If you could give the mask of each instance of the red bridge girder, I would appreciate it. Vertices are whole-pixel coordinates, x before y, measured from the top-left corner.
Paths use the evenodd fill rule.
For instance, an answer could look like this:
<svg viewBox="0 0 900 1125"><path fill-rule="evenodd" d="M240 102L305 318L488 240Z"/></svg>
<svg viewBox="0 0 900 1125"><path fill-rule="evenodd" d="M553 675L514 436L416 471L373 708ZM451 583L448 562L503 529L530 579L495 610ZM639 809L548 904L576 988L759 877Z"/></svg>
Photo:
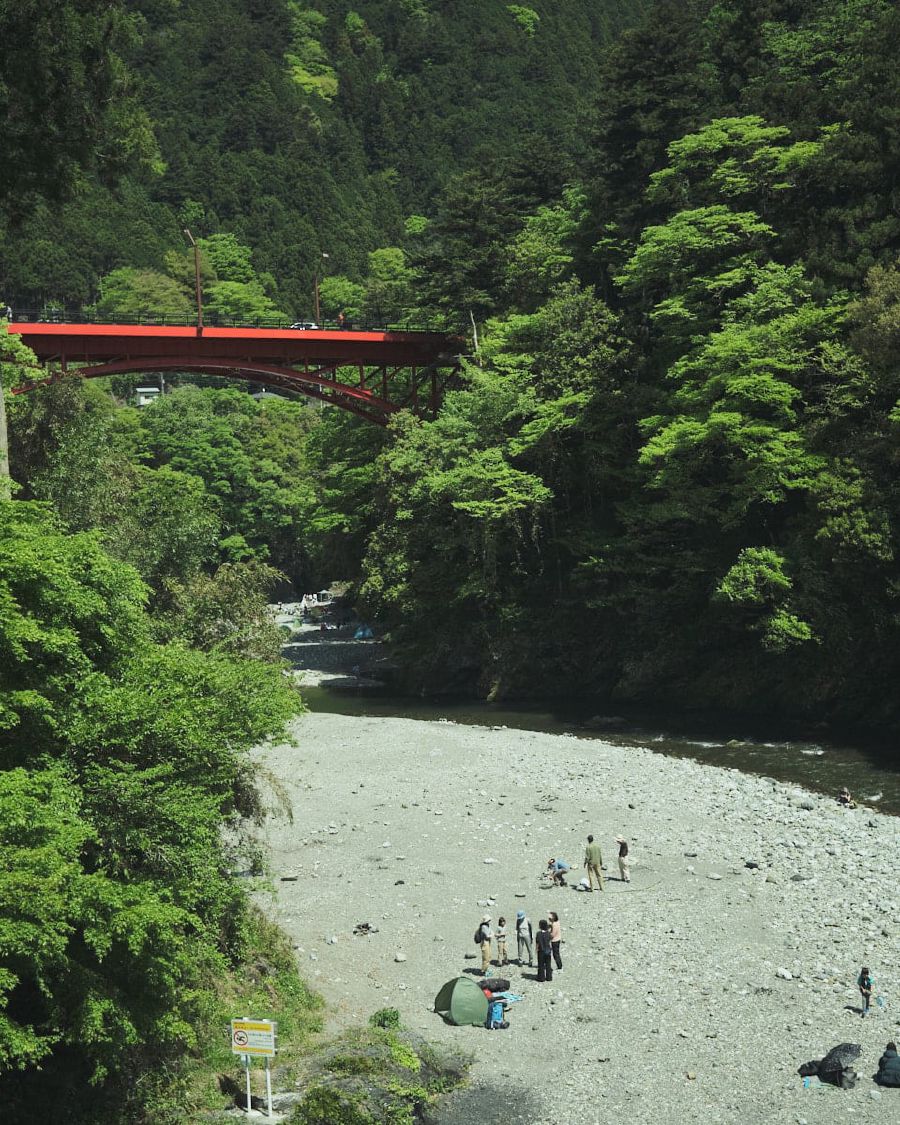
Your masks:
<svg viewBox="0 0 900 1125"><path fill-rule="evenodd" d="M377 424L386 425L393 414L406 407L423 416L435 414L447 383L458 369L463 339L443 334L418 332L223 328L166 327L141 325L34 323L13 322L7 332L20 337L42 363L59 365L49 377L14 389L19 394L65 377L93 378L117 374L164 371L204 373L240 379L280 389L296 391L350 411Z"/></svg>

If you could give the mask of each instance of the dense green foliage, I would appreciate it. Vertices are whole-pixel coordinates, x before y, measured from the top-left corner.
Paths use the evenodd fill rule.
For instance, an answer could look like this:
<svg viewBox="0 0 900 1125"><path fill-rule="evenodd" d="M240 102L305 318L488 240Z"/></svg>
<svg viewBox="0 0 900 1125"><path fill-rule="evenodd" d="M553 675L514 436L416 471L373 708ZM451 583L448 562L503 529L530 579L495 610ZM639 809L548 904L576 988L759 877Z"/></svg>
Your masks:
<svg viewBox="0 0 900 1125"><path fill-rule="evenodd" d="M538 674L545 690L892 721L897 654L897 322L900 234L893 193L900 161L899 12L889 0L660 0L650 5L430 3L426 1L271 3L135 4L129 64L166 167L131 171L114 192L95 181L61 210L42 203L4 249L4 284L34 299L91 300L109 316L188 310L192 270L178 231L189 224L200 237L205 301L223 316L309 315L312 274L320 274L323 315L475 323L480 346L435 422L400 417L388 439L353 420L286 404L254 404L240 391L181 390L140 414L61 387L41 405L17 406L11 450L26 496L50 499L72 529L99 527L112 554L136 565L152 587L156 627L178 636L172 612L207 646L222 631L191 616L227 604L226 584L251 578L219 567L275 567L303 587L335 576L357 578L361 603L387 625L396 653L417 686L527 693ZM106 471L95 480L86 469L99 452Z"/></svg>
<svg viewBox="0 0 900 1125"><path fill-rule="evenodd" d="M72 1121L94 1100L101 1116L113 1096L127 1096L136 1120L140 1113L140 1091L125 1095L130 1081L197 1048L215 976L242 959L251 933L243 892L231 877L220 837L221 825L255 813L256 801L246 750L279 730L297 708L296 698L280 675L264 664L155 642L145 608L147 590L134 570L108 556L93 533L65 534L45 507L9 500L0 506L0 817L6 858L0 894L0 1069L9 1073L3 1082L7 1105L58 1112L61 1088L74 1083L67 1096ZM99 1082L104 1093L88 1093Z"/></svg>
<svg viewBox="0 0 900 1125"><path fill-rule="evenodd" d="M546 690L893 719L890 685L897 670L896 320L900 232L892 195L900 159L896 47L900 16L889 0L664 0L648 5L370 2L134 4L129 47L119 46L156 135L165 169L134 168L113 191L95 180L61 209L42 202L4 249L4 285L34 299L93 300L104 315L187 312L192 272L179 229L189 224L200 238L205 301L223 317L309 314L312 274L321 274L324 315L476 322L480 347L435 422L399 418L388 441L351 420L211 389L181 390L143 412L111 408L103 396L59 388L40 405L17 407L11 452L26 495L51 500L71 529L99 528L111 553L137 566L151 586L156 627L215 646L215 619L247 567L275 567L299 584L356 576L362 603L388 626L397 653L420 685L525 693L538 673Z"/></svg>
<svg viewBox="0 0 900 1125"><path fill-rule="evenodd" d="M654 2L362 0L61 0L1 5L0 294L18 305L79 304L103 317L191 316L194 273L182 230L197 237L205 308L212 320L310 317L315 277L324 316L472 327L472 353L435 420L400 415L387 434L345 415L198 379L139 411L128 404L134 381L60 382L9 404L15 500L0 499L0 1047L4 1105L67 1107L73 1123L123 1100L126 1120L164 1120L159 1077L211 1048L227 1000L255 994L246 956L262 941L277 977L266 993L301 1030L313 1004L276 939L248 912L220 832L259 810L245 751L280 728L298 704L281 674L265 601L283 574L297 590L351 577L361 606L386 626L394 655L415 687L514 695L558 693L897 724L900 663L900 221L895 200L900 167L900 11L892 0L663 0ZM387 1026L361 1033L328 1054L297 1120L407 1120L442 1088L441 1070ZM9 341L0 362L5 387L34 374L31 356Z"/></svg>
<svg viewBox="0 0 900 1125"><path fill-rule="evenodd" d="M504 157L462 177L443 194L421 255L430 301L495 314L482 335L481 353L435 423L401 420L378 466L377 515L368 540L360 592L383 620L417 684L522 694L540 677L542 690L896 722L893 682L898 670L896 429L900 396L895 348L899 235L891 191L900 157L895 70L889 61L900 30L897 8L891 3L661 2L605 58L586 176L563 192L532 162L525 175Z"/></svg>
<svg viewBox="0 0 900 1125"><path fill-rule="evenodd" d="M34 199L26 222L5 234L0 222L0 293L37 308L46 300L96 302L101 309L179 311L186 291L170 283L185 280L172 260L185 250L182 227L209 238L231 237L253 254L245 276L234 277L231 263L214 262L220 288L206 295L212 309L250 319L282 310L295 318L312 314L313 277L328 253L326 272L359 283L369 277L371 251L400 248L451 172L479 163L486 154L515 154L524 142L550 144L557 162L584 150L584 127L604 46L644 2L535 0L526 8L495 0L464 0L450 5L420 0L134 0L117 39L118 56L103 82L123 82L141 120L118 121L121 147L135 155L117 186L87 181L65 207ZM18 30L23 49L9 59L33 68L35 45L58 42L62 17L83 21L66 45L77 62L116 7L108 4L4 4L0 32ZM51 78L29 110L29 126L52 104L51 123L78 119L63 131L68 145L95 138L103 122L82 110L77 70L47 52ZM140 150L145 138L159 148L155 160ZM118 92L116 115L127 116L129 104ZM370 294L370 312L388 314ZM143 138L144 118L152 122L153 133ZM28 82L41 82L41 70L34 69ZM23 138L42 134L22 128Z"/></svg>

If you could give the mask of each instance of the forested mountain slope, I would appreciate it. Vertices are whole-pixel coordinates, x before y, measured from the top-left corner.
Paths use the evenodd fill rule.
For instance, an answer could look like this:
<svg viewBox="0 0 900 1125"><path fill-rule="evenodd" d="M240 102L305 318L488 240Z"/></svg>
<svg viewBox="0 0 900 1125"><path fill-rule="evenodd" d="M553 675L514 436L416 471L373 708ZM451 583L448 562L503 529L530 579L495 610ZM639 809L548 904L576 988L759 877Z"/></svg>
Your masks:
<svg viewBox="0 0 900 1125"><path fill-rule="evenodd" d="M166 272L166 254L184 249L183 226L205 236L228 232L252 250L252 265L273 305L296 315L308 310L313 273L327 251L333 272L358 279L366 272L368 251L401 243L406 218L428 210L452 173L532 145L547 148L560 167L585 152L586 119L597 86L599 60L610 40L642 9L642 1L535 0L527 8L494 0L352 0L134 0L129 42L121 49L132 76L128 91L146 113L159 149L154 157L135 144L140 162L114 191L90 181L66 207L41 202L32 220L0 240L0 291L31 303L94 300L100 277L121 266Z"/></svg>
<svg viewBox="0 0 900 1125"><path fill-rule="evenodd" d="M180 228L201 234L206 307L223 317L308 313L314 272L322 270L322 309L409 323L422 316L479 329L463 379L433 423L401 416L387 436L327 411L320 419L290 404L257 408L224 391L184 392L137 423L127 411L107 416L88 395L57 398L72 424L22 403L12 450L32 496L53 499L74 527L101 526L124 553L108 482L117 480L141 515L147 470L177 488L186 511L215 507L204 563L273 562L298 582L335 573L354 578L361 605L385 626L414 686L518 695L540 690L896 723L900 646L900 494L896 485L900 415L900 9L890 0L658 0L651 4L338 3L294 4L241 0L139 3L126 56L156 145L133 143L132 171L114 192L93 178L63 211L46 202L4 240L4 283L39 298L94 300L101 315L190 314L192 274ZM115 467L98 486L85 471L85 448ZM242 446L267 451L258 462L221 453ZM82 474L85 504L60 483Z"/></svg>

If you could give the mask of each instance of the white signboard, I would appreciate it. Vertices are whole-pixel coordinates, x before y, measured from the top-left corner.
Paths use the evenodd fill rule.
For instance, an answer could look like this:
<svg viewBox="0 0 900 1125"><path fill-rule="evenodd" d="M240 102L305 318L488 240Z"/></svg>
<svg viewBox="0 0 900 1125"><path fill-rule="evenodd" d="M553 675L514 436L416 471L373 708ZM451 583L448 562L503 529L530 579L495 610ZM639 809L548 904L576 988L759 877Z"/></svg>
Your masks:
<svg viewBox="0 0 900 1125"><path fill-rule="evenodd" d="M231 1024L231 1038L232 1052L250 1057L274 1058L276 1054L275 1044L276 1026L272 1021L266 1020L232 1019Z"/></svg>

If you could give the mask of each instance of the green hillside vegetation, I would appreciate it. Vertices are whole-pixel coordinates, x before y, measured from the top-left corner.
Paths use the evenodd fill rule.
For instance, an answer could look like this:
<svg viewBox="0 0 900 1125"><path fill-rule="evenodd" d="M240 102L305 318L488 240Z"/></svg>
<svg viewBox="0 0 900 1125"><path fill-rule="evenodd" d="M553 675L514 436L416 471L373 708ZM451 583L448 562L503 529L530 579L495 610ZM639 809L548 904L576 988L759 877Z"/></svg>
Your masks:
<svg viewBox="0 0 900 1125"><path fill-rule="evenodd" d="M141 414L114 408L86 446L109 449L145 528L141 496L157 481L211 525L191 538L194 573L211 577L221 565L273 567L306 587L337 573L354 578L363 610L381 619L415 687L516 695L546 691L893 723L897 655L896 318L900 232L891 193L898 171L897 9L886 1L727 0L645 5L343 3L140 5L128 57L166 169L151 173L145 160L111 194L95 180L56 216L48 253L48 203L6 242L6 279L38 297L91 301L107 316L190 306L192 268L178 230L188 221L201 237L205 302L223 316L310 315L312 274L320 270L323 315L478 327L480 349L434 423L400 417L387 437L351 419L287 404L250 404L240 391L184 390ZM131 559L140 549L163 614L165 581L191 582L184 573L156 577L141 536L116 536L115 503L53 485L79 444L60 409L58 456L36 473L20 469L30 495L52 499L74 527L103 527L108 547ZM82 273L28 288L23 279L56 263ZM23 419L13 427L13 462L33 425ZM69 390L96 421L89 392Z"/></svg>
<svg viewBox="0 0 900 1125"><path fill-rule="evenodd" d="M201 236L232 235L251 253L258 300L294 319L312 314L313 276L327 252L330 272L357 282L366 279L371 250L402 246L408 217L427 213L450 173L478 164L485 154L515 154L528 139L547 141L560 163L585 149L584 121L591 106L601 52L642 3L541 0L525 8L491 0L464 0L449 7L427 0L382 0L360 4L333 0L137 0L120 19L121 58L131 71L127 89L135 104L130 119L118 122L117 146L130 156L116 187L82 177L74 198L64 206L38 198L24 224L0 232L0 290L35 308L46 301L90 303L106 294L108 274L120 285L120 270L169 274L168 255L184 251L184 226ZM147 309L170 310L174 295L158 280L154 307L146 279L130 274ZM229 305L251 320L259 303Z"/></svg>
<svg viewBox="0 0 900 1125"><path fill-rule="evenodd" d="M665 0L649 4L385 0L149 0L104 4L1 2L0 295L20 308L75 304L106 318L191 317L194 273L183 230L198 238L206 312L224 320L309 318L318 275L323 315L464 327L473 341L459 380L433 421L400 414L388 431L289 398L252 398L245 386L174 377L164 397L140 411L130 404L135 379L59 382L8 402L13 497L0 491L0 1039L4 1106L23 1120L165 1122L216 1105L213 1070L228 1070L221 1035L228 1012L263 1000L299 1050L317 1025L316 1004L275 933L254 914L235 878L247 824L262 811L247 751L280 732L301 704L278 664L279 637L265 610L273 592L349 577L360 609L386 627L393 656L410 688L515 697L570 696L850 722L897 730L900 663L900 222L895 199L900 170L900 9L890 0ZM347 1037L354 1067L377 1055L394 1115L425 1106L445 1082L440 1075L396 1089L394 1034ZM358 1091L326 1067L297 1118L318 1121ZM0 364L5 389L36 375L33 356L8 340Z"/></svg>

